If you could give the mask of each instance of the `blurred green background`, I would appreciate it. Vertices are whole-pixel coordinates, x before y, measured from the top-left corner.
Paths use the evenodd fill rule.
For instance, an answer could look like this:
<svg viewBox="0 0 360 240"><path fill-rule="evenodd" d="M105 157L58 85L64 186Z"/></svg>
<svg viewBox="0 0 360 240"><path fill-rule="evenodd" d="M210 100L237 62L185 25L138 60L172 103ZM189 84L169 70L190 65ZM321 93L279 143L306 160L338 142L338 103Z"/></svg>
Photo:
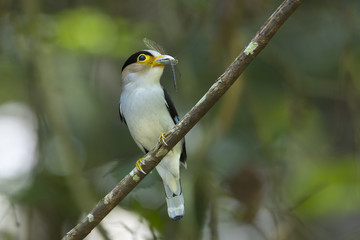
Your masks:
<svg viewBox="0 0 360 240"><path fill-rule="evenodd" d="M0 239L59 239L68 231L123 177L132 169L141 154L118 115L119 84L122 65L129 55L145 48L142 39L146 37L162 45L169 54L178 58L177 73L178 91L173 90L170 69L165 69L162 83L169 91L181 116L193 106L247 44L281 2L277 0L191 0L179 1L65 0L61 1L35 0L10 1L0 0ZM351 240L360 239L360 4L357 0L322 1L305 1L286 23L230 90L187 136L188 169L181 168L186 210L185 217L179 222L172 222L167 216L162 183L154 170L119 206L88 239L286 239L332 239Z"/></svg>

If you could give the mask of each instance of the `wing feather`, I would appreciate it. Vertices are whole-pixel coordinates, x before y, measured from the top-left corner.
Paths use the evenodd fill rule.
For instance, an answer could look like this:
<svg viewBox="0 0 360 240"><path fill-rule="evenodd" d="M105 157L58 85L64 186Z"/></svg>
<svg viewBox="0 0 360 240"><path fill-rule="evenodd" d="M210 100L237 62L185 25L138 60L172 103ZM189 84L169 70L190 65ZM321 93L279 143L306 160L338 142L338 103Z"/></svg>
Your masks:
<svg viewBox="0 0 360 240"><path fill-rule="evenodd" d="M127 125L125 118L122 113L121 110L121 105L119 105L119 112L120 120L126 124Z"/></svg>
<svg viewBox="0 0 360 240"><path fill-rule="evenodd" d="M168 93L165 89L162 90L164 91L165 103L166 105L170 115L174 122L175 125L179 120L178 114L174 105ZM182 141L182 151L180 156L180 160L186 167L186 160L187 156L185 142L185 137Z"/></svg>

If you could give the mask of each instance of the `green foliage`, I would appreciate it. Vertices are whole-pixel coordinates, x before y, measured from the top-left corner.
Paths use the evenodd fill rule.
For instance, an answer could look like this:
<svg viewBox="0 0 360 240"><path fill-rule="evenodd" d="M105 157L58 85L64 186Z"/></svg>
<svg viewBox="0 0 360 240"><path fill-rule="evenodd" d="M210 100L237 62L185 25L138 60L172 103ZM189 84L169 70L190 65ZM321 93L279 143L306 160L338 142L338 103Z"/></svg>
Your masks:
<svg viewBox="0 0 360 240"><path fill-rule="evenodd" d="M114 56L120 56L125 57L133 52L129 50L139 46L136 43L141 37L147 34L145 26L147 24L130 24L125 18L113 18L94 8L80 8L63 11L55 18L57 19L55 29L57 30L55 41L62 47L72 50L79 50L90 54Z"/></svg>

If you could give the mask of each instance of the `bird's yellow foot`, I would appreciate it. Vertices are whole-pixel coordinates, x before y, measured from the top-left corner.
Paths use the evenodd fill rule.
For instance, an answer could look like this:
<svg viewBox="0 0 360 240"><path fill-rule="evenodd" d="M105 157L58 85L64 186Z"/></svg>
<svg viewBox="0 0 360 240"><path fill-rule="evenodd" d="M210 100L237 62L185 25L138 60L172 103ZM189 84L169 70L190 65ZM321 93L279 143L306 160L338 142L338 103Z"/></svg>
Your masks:
<svg viewBox="0 0 360 240"><path fill-rule="evenodd" d="M165 137L166 133L164 132L162 133L161 134L159 138L159 141L163 142L164 145L168 146L168 145L165 140ZM170 150L173 151L173 149Z"/></svg>
<svg viewBox="0 0 360 240"><path fill-rule="evenodd" d="M164 145L168 146L167 142L166 144L165 137L166 133L164 132L162 133L161 134L159 138L159 141L162 141Z"/></svg>
<svg viewBox="0 0 360 240"><path fill-rule="evenodd" d="M147 174L146 173L142 168L141 166L143 162L142 161L144 157L142 159L141 157L138 161L137 159L136 165L136 169L137 167L138 171L142 172L143 174Z"/></svg>

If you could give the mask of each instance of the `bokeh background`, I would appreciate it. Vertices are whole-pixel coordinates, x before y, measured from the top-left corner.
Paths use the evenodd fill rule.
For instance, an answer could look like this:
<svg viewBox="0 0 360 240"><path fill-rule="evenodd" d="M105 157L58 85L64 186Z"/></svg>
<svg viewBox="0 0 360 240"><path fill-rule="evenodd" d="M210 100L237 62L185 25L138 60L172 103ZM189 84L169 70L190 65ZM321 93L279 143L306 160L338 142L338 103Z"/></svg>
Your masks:
<svg viewBox="0 0 360 240"><path fill-rule="evenodd" d="M246 45L281 2L277 0L189 0L182 1L64 0L60 1L38 0L0 0L0 239L59 239L68 231L123 177L132 169L141 154L118 115L119 84L122 65L129 55L145 48L142 40L145 36L163 46L169 54L178 58L177 75L178 90L174 91L171 70L166 68L162 82L172 96L179 113L182 117L200 98ZM230 90L187 136L188 168L182 168L182 183L187 214L180 222L173 222L167 216L162 183L154 170L87 239L253 239L257 240L300 239L318 240L327 239L355 240L360 238L360 2L356 0L322 1L305 1L286 23Z"/></svg>

